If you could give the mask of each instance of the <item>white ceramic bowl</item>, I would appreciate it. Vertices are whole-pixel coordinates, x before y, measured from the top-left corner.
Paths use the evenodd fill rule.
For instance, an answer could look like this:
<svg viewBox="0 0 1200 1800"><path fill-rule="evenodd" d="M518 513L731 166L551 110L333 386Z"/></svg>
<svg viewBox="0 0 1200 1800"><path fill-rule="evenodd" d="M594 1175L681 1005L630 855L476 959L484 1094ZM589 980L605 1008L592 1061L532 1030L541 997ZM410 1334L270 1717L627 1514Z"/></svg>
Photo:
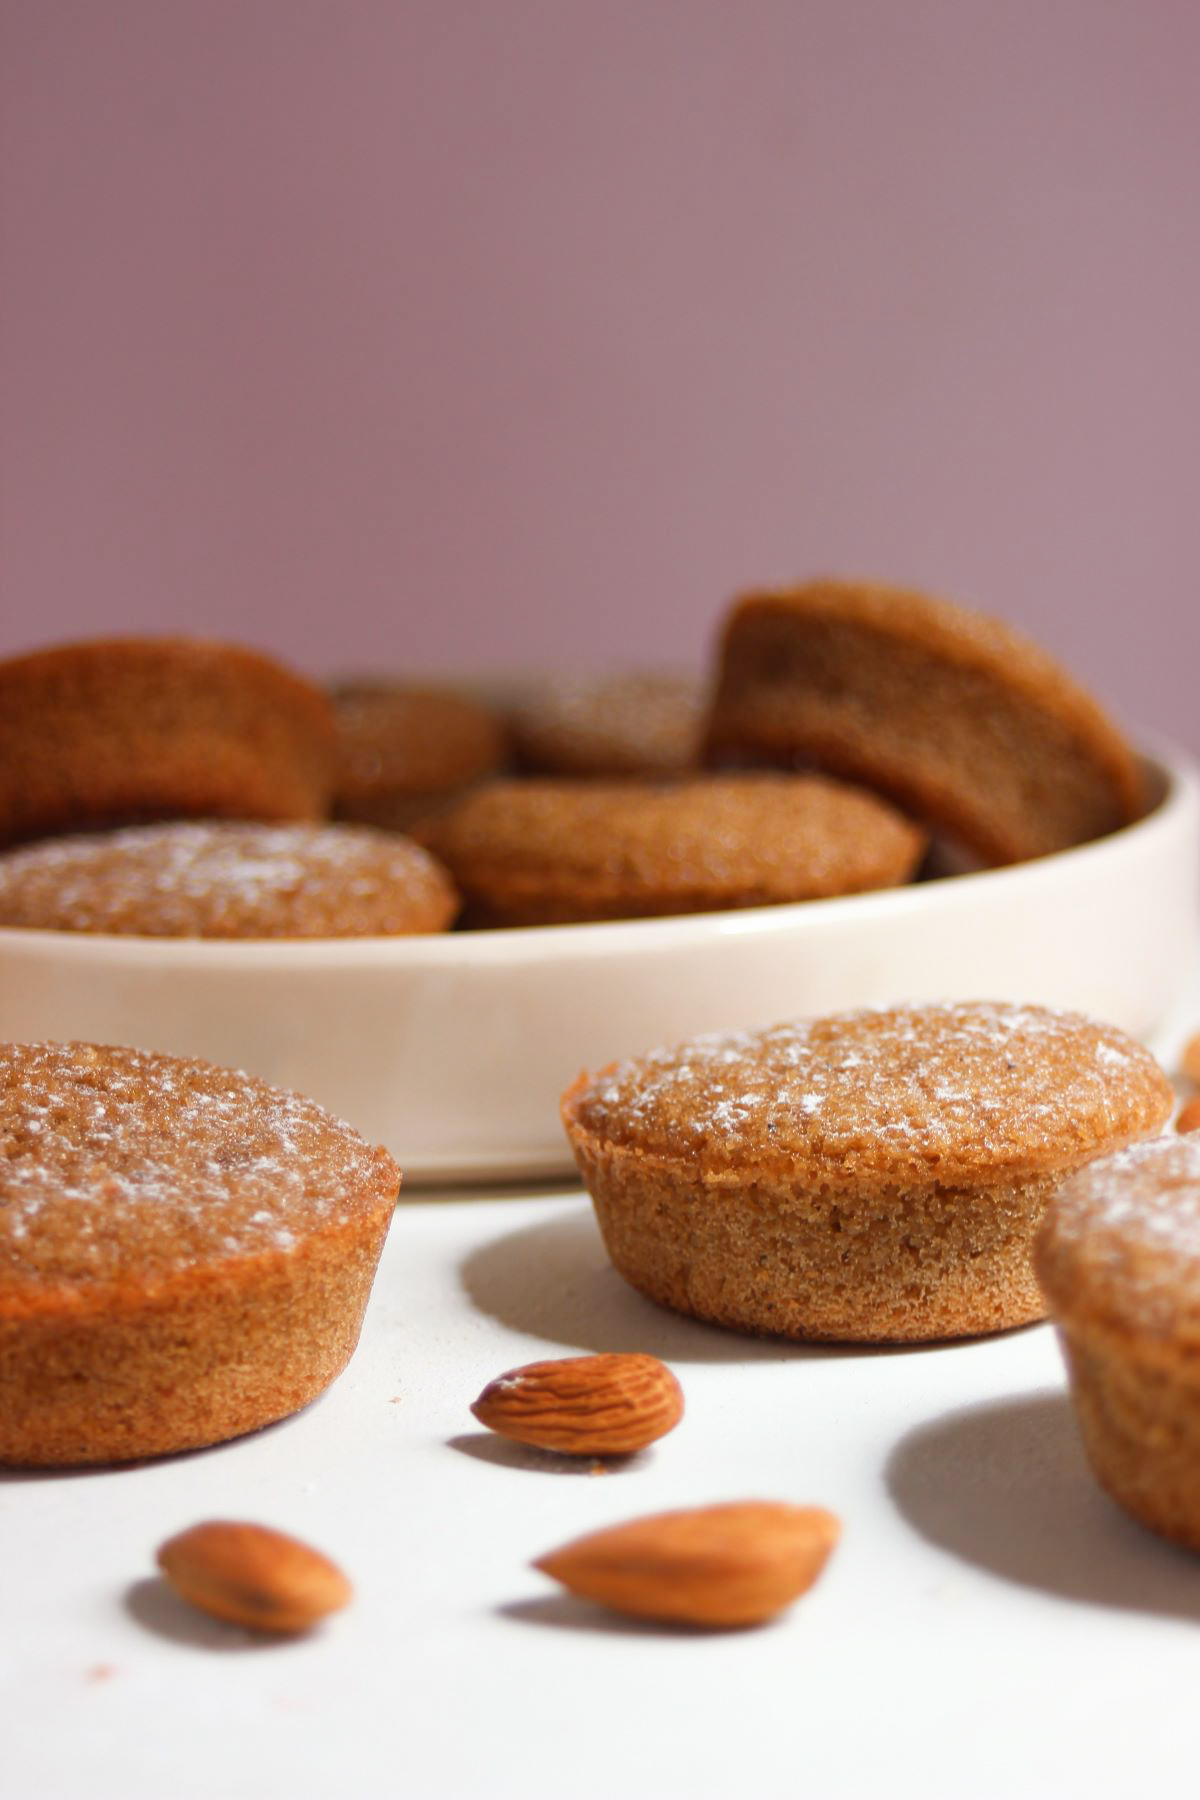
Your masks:
<svg viewBox="0 0 1200 1800"><path fill-rule="evenodd" d="M1022 865L844 899L675 918L402 939L226 943L0 929L0 1039L66 1038L138 1045L238 1066L313 1096L393 1151L412 1183L547 1178L571 1169L558 1117L557 1095L583 1069L709 1029L767 1024L791 1016L912 999L985 998L1040 1002L1086 1010L1144 1037L1162 1019L1193 956L1200 890L1200 784L1187 760L1170 753L1152 767L1163 797L1143 821L1102 840Z"/></svg>

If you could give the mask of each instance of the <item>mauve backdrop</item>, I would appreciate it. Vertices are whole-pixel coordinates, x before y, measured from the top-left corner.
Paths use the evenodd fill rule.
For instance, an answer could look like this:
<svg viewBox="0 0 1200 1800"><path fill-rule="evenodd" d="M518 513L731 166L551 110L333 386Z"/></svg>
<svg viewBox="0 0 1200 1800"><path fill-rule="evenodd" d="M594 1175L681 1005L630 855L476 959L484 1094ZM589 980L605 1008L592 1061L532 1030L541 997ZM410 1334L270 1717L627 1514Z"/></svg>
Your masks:
<svg viewBox="0 0 1200 1800"><path fill-rule="evenodd" d="M307 668L700 663L720 609L738 587L829 570L871 572L969 598L1040 635L1131 719L1200 745L1197 568L1200 564L1199 9L1189 0L779 0L0 0L0 651L105 630L190 630L268 645Z"/></svg>

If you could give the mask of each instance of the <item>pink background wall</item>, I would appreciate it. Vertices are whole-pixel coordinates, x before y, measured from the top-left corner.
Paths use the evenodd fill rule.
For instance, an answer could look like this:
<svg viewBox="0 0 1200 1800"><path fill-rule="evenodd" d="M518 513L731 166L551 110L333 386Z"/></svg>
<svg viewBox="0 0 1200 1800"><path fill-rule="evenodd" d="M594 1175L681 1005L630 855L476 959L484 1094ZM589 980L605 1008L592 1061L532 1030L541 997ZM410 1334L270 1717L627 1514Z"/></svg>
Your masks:
<svg viewBox="0 0 1200 1800"><path fill-rule="evenodd" d="M828 569L875 572L969 598L1041 635L1129 716L1200 745L1200 493L1199 8L1179 0L447 0L1 0L0 650L109 629L181 629L246 638L311 668L700 661L723 603L739 587Z"/></svg>

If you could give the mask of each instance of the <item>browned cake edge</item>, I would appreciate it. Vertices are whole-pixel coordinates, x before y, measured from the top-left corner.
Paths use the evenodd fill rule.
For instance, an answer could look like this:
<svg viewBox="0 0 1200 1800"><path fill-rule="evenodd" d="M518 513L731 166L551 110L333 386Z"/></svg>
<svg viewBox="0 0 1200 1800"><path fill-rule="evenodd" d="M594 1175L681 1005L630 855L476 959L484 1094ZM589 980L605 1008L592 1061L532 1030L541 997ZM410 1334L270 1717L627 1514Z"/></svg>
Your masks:
<svg viewBox="0 0 1200 1800"><path fill-rule="evenodd" d="M64 1466L123 1461L199 1448L256 1430L296 1411L319 1394L344 1368L355 1348L395 1202L395 1183L381 1187L365 1216L308 1233L292 1250L223 1259L144 1285L132 1279L87 1291L77 1287L51 1288L0 1309L0 1463L19 1466Z"/></svg>

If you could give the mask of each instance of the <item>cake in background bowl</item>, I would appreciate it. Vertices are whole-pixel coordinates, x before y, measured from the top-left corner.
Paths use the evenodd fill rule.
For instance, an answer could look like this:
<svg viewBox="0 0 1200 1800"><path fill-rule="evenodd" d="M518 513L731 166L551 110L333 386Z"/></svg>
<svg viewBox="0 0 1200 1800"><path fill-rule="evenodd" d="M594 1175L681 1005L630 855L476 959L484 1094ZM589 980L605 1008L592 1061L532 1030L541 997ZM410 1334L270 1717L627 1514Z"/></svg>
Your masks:
<svg viewBox="0 0 1200 1800"><path fill-rule="evenodd" d="M311 939L418 934L448 929L458 909L458 894L444 869L420 846L398 834L349 825L270 825L224 822L171 822L117 831L48 839L0 854L0 927L167 938L248 939Z"/></svg>
<svg viewBox="0 0 1200 1800"><path fill-rule="evenodd" d="M209 817L276 821L319 819L328 812L334 778L334 724L328 701L316 687L271 658L243 647L183 638L112 638L51 647L0 662L0 844L52 834L175 817Z"/></svg>
<svg viewBox="0 0 1200 1800"><path fill-rule="evenodd" d="M704 696L700 683L685 676L655 671L631 671L619 674L542 677L510 705L509 714L517 765L525 773L578 778L663 778L699 768Z"/></svg>
<svg viewBox="0 0 1200 1800"><path fill-rule="evenodd" d="M448 868L465 897L464 922L478 926L526 926L648 917L756 907L885 888L912 878L925 846L925 833L875 795L819 776L756 773L731 776L695 776L671 784L534 779L493 782L422 828L422 839Z"/></svg>
<svg viewBox="0 0 1200 1800"><path fill-rule="evenodd" d="M1048 653L1006 624L942 599L876 584L821 579L791 590L747 594L733 606L725 622L706 744L707 760L814 766L874 789L993 866L1024 861L1106 835L1142 816L1149 802L1135 752L1097 702Z"/></svg>
<svg viewBox="0 0 1200 1800"><path fill-rule="evenodd" d="M441 685L347 678L332 684L329 690L337 721L338 762L334 812L341 819L404 832L421 819L438 812L505 767L508 756L507 734L496 709L470 692Z"/></svg>

